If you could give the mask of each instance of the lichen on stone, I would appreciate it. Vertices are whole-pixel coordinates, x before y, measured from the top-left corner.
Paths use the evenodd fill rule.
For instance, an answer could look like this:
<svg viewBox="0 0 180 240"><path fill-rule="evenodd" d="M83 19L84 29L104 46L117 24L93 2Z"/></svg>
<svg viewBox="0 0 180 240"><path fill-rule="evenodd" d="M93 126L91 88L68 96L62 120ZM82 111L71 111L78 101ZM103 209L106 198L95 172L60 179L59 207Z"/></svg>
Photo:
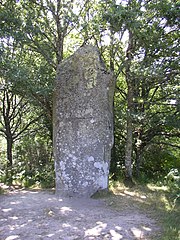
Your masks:
<svg viewBox="0 0 180 240"><path fill-rule="evenodd" d="M71 196L90 196L98 190L108 188L108 179L110 160L110 154L113 141L113 111L114 79L112 74L106 70L100 59L99 53L96 48L90 45L82 47L69 58L59 65L55 87L53 112L54 140L54 154L56 165L56 193Z"/></svg>

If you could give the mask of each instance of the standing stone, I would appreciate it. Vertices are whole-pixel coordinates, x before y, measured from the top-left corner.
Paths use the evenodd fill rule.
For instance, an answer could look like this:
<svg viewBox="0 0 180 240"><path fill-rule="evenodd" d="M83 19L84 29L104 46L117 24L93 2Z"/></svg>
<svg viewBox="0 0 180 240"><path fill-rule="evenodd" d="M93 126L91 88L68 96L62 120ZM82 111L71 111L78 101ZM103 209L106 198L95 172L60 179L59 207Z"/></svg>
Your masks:
<svg viewBox="0 0 180 240"><path fill-rule="evenodd" d="M67 196L90 196L98 190L108 188L108 179L111 154L111 150L113 143L113 107L114 85L114 79L112 74L106 71L105 67L101 60L97 49L90 45L79 48L71 57L62 62L58 67L57 78L55 85L54 102L54 118L53 122L54 126L54 149L56 180L56 193Z"/></svg>

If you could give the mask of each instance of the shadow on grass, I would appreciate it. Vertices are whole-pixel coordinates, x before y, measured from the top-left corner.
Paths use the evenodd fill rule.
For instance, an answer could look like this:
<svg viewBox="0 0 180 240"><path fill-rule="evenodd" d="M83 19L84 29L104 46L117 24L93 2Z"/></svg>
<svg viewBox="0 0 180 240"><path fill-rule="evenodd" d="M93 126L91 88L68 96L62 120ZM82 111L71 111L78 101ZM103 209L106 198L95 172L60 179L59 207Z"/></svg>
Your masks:
<svg viewBox="0 0 180 240"><path fill-rule="evenodd" d="M179 198L174 193L170 192L169 188L165 186L160 186L151 184L143 185L136 185L130 188L125 187L124 184L118 182L114 184L110 187L111 193L105 200L108 205L115 209L120 210L130 211L135 209L140 212L144 213L148 216L153 218L157 221L161 228L158 235L159 240L169 240L167 239L180 240L180 219L179 215L180 209L180 203ZM156 235L154 239L157 239Z"/></svg>

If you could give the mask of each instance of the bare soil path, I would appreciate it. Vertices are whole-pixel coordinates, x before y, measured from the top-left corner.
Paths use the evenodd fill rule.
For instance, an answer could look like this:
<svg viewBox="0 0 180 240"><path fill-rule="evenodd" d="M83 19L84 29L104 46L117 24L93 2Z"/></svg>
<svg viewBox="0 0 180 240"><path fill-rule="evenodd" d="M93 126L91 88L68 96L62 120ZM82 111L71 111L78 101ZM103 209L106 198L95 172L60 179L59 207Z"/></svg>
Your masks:
<svg viewBox="0 0 180 240"><path fill-rule="evenodd" d="M102 199L83 199L65 198L57 197L52 191L28 190L14 190L6 194L0 195L0 240L88 240L92 239L99 240L117 240L122 239L126 240L139 239L152 239L152 235L157 231L156 222L148 217L141 211L130 206L123 209L122 205L119 209L113 209L107 201Z"/></svg>

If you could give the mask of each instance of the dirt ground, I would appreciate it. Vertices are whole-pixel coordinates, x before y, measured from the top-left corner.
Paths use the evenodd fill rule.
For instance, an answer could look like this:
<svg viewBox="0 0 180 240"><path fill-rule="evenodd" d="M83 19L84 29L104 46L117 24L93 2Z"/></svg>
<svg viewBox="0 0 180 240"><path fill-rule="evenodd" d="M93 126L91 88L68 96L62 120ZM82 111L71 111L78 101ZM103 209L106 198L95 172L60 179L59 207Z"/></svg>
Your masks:
<svg viewBox="0 0 180 240"><path fill-rule="evenodd" d="M122 239L126 240L137 239L152 239L152 236L156 236L157 226L155 220L151 219L142 211L132 206L128 206L128 201L123 209L123 206L113 208L107 199L83 199L65 198L57 197L52 191L30 190L14 190L0 196L0 240L83 240L88 240L92 239L101 240L117 240Z"/></svg>

